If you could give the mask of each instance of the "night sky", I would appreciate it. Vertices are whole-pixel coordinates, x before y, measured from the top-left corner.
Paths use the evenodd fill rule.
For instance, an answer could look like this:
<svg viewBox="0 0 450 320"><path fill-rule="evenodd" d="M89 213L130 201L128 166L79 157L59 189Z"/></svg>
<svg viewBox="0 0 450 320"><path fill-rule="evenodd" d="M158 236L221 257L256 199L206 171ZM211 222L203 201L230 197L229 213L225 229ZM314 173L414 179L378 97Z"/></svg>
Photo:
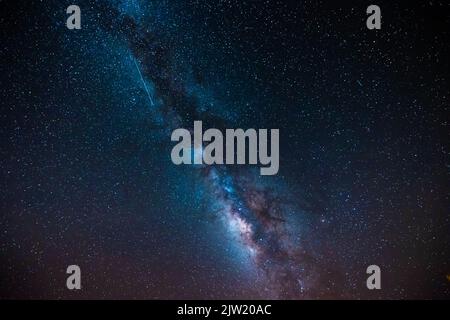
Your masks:
<svg viewBox="0 0 450 320"><path fill-rule="evenodd" d="M0 298L173 299L369 299L450 298L450 270L449 171L450 5L445 1L345 1L151 1L137 0L85 1L47 1L0 1L1 20L0 209ZM280 170L276 176L261 176L257 165L175 166L170 159L172 131L177 128L192 128L194 120L202 120L204 128L280 128ZM66 289L66 267L73 264L81 266L82 290L72 291ZM366 29L366 7L377 3L382 13L382 30ZM66 8L73 3L81 7L81 30L66 29ZM381 267L382 290L368 290L366 268L373 264Z"/></svg>

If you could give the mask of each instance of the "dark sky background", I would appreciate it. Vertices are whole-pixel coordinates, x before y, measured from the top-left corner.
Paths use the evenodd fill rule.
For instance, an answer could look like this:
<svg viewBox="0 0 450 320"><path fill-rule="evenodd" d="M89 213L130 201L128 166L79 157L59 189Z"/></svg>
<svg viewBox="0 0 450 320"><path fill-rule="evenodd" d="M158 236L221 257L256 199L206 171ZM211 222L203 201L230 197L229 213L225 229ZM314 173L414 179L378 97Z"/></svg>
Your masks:
<svg viewBox="0 0 450 320"><path fill-rule="evenodd" d="M102 1L48 1L0 1L1 25L0 206L0 298L61 298L216 299L223 298L261 299L368 298L387 299L450 298L449 239L449 73L450 5L445 1L307 1L150 1L128 0ZM170 159L172 129L192 127L194 120L202 120L205 128L280 128L280 170L277 176L260 176L257 166L175 166ZM381 6L382 30L373 31L366 29L366 7L372 3ZM81 266L82 291L71 291L66 288L66 267L72 264ZM373 263L382 269L382 290L369 291L366 287L366 268ZM81 7L82 30L66 29L66 7L72 3Z"/></svg>

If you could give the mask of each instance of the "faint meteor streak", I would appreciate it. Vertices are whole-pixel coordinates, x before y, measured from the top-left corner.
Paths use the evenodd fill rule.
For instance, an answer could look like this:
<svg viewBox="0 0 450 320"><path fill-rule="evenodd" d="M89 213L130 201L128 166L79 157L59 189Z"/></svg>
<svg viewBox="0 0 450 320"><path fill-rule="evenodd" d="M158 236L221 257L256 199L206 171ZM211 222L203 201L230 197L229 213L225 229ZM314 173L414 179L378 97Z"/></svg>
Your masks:
<svg viewBox="0 0 450 320"><path fill-rule="evenodd" d="M135 58L131 56L131 54L130 53L130 57L133 61L137 69L144 87L149 99L150 103L153 108L154 104L154 103L149 91L143 77L137 62Z"/></svg>

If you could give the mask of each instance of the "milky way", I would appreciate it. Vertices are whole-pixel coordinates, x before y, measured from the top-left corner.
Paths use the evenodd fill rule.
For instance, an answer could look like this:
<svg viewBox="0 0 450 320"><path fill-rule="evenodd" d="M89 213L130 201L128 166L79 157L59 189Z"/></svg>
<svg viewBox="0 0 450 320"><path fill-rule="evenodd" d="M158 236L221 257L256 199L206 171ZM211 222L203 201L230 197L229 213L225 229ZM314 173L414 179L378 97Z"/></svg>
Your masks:
<svg viewBox="0 0 450 320"><path fill-rule="evenodd" d="M246 251L249 260L259 277L258 281L263 293L261 297L272 298L291 298L310 297L316 286L319 276L315 271L321 262L317 260L319 248L308 248L302 243L311 231L301 227L296 220L303 213L291 205L287 209L282 197L275 193L276 186L263 186L257 181L249 169L239 169L229 170L223 167L209 167L201 166L199 178L210 192L211 209L222 219L224 228L231 233L232 237ZM172 130L180 125L187 124L193 119L207 121L211 127L232 126L231 122L214 114L214 110L201 111L196 96L188 93L188 85L178 80L180 76L172 70L172 53L167 49L170 45L159 40L163 37L140 25L130 16L120 15L113 24L121 26L113 32L120 32L127 39L137 69L150 102L150 107L155 107L153 100L161 100L157 110L162 116L162 127ZM151 97L136 59L143 67L145 78L149 80L156 89L154 98ZM286 217L285 210L298 210Z"/></svg>

